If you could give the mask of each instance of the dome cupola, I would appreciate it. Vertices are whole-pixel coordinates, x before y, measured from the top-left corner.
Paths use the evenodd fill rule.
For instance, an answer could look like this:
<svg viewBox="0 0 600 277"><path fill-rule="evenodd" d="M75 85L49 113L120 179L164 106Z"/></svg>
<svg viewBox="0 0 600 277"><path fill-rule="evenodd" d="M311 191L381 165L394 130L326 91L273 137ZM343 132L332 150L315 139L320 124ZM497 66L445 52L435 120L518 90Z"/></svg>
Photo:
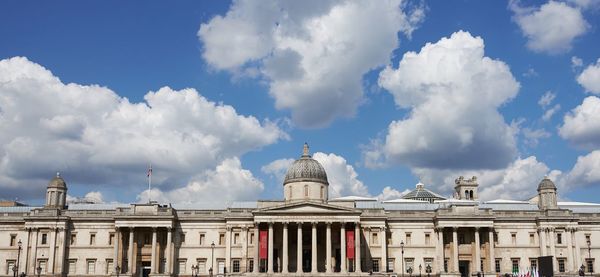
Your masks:
<svg viewBox="0 0 600 277"><path fill-rule="evenodd" d="M557 200L557 188L553 181L546 176L539 184L537 189L538 193L538 208L542 210L553 209L558 209Z"/></svg>
<svg viewBox="0 0 600 277"><path fill-rule="evenodd" d="M299 200L315 200L323 202L327 201L328 195L328 185L329 185L326 172L322 165L309 154L309 147L307 143L305 143L303 149L303 153L300 158L292 163L287 172L283 183L284 187L284 197L286 201Z"/></svg>
<svg viewBox="0 0 600 277"><path fill-rule="evenodd" d="M66 201L67 187L66 183L57 171L56 176L48 183L46 195L46 203L45 208L51 208L64 209L66 206Z"/></svg>

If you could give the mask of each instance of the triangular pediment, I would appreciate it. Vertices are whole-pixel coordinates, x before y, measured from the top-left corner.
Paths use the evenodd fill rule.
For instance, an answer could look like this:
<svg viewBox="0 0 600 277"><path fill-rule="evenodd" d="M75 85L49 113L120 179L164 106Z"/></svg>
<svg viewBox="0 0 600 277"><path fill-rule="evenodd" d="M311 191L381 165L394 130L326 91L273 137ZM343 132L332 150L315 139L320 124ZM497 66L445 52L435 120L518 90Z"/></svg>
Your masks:
<svg viewBox="0 0 600 277"><path fill-rule="evenodd" d="M321 214L333 214L348 213L352 214L361 212L351 208L328 204L322 203L311 202L307 201L308 202L302 202L288 203L281 205L265 208L255 211L255 214Z"/></svg>

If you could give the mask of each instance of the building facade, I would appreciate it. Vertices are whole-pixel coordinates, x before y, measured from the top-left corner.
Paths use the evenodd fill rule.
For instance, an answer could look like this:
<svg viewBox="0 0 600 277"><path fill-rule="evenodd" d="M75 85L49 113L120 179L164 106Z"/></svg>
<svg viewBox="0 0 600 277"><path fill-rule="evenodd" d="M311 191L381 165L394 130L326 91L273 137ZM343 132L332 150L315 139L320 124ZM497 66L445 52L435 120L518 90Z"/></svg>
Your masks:
<svg viewBox="0 0 600 277"><path fill-rule="evenodd" d="M405 198L387 201L361 197L328 198L329 185L326 172L320 164L310 156L306 144L302 156L289 167L285 180L283 200L270 201L234 202L221 208L205 207L200 204L164 204L154 203L119 204L66 204L67 185L61 176L54 177L48 185L45 205L41 207L18 206L0 207L0 276L26 275L55 276L278 276L357 276L361 275L458 276L496 275L538 269L542 256L551 256L554 275L575 276L583 264L587 276L595 275L600 263L600 204L557 201L556 186L547 177L540 182L537 196L527 201L501 200L482 202L478 199L478 182L476 178L456 178L455 197L449 200L428 190L421 184Z"/></svg>

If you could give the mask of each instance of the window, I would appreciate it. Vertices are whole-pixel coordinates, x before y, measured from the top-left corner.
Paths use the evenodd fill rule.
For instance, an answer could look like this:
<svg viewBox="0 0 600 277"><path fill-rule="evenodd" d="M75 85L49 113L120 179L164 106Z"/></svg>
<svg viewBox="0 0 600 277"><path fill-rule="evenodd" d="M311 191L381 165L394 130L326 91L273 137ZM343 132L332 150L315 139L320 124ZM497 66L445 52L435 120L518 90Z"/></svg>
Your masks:
<svg viewBox="0 0 600 277"><path fill-rule="evenodd" d="M406 245L411 245L411 233L406 233L406 242L405 240Z"/></svg>
<svg viewBox="0 0 600 277"><path fill-rule="evenodd" d="M320 198L323 199L324 197L324 188L325 187L321 186L320 191Z"/></svg>
<svg viewBox="0 0 600 277"><path fill-rule="evenodd" d="M68 263L68 269L67 271L69 275L73 275L76 274L76 264L77 260L69 260Z"/></svg>
<svg viewBox="0 0 600 277"><path fill-rule="evenodd" d="M534 233L530 233L529 236L529 240L531 245L534 245L535 243L535 237Z"/></svg>
<svg viewBox="0 0 600 277"><path fill-rule="evenodd" d="M371 243L374 244L378 244L378 233L374 232L373 234L372 232L372 239Z"/></svg>
<svg viewBox="0 0 600 277"><path fill-rule="evenodd" d="M220 233L219 236L219 242L218 240L219 245L224 245L225 241L225 235L224 233Z"/></svg>
<svg viewBox="0 0 600 277"><path fill-rule="evenodd" d="M516 233L511 233L511 243L514 245L516 245Z"/></svg>
<svg viewBox="0 0 600 277"><path fill-rule="evenodd" d="M557 233L557 237L556 238L557 244L562 244L562 233Z"/></svg>
<svg viewBox="0 0 600 277"><path fill-rule="evenodd" d="M114 233L110 233L109 236L109 245L113 245L114 241L115 235Z"/></svg>
<svg viewBox="0 0 600 277"><path fill-rule="evenodd" d="M433 270L433 258L424 258L424 269L423 269L426 274L427 271L428 266L431 269L431 273L435 272Z"/></svg>
<svg viewBox="0 0 600 277"><path fill-rule="evenodd" d="M234 237L233 244L236 245L240 243L239 238L240 238L240 234L238 233L234 233Z"/></svg>
<svg viewBox="0 0 600 277"><path fill-rule="evenodd" d="M447 258L445 259L444 260L444 272L448 272L448 267L449 259Z"/></svg>
<svg viewBox="0 0 600 277"><path fill-rule="evenodd" d="M225 261L223 260L219 260L217 261L218 269L218 274L225 274Z"/></svg>
<svg viewBox="0 0 600 277"><path fill-rule="evenodd" d="M425 243L426 245L430 245L430 235L431 234L427 233L425 235Z"/></svg>
<svg viewBox="0 0 600 277"><path fill-rule="evenodd" d="M537 269L537 259L530 259L530 267L532 271L536 271Z"/></svg>
<svg viewBox="0 0 600 277"><path fill-rule="evenodd" d="M560 272L565 272L565 259L561 258L556 260L558 260L559 273Z"/></svg>
<svg viewBox="0 0 600 277"><path fill-rule="evenodd" d="M240 260L238 259L234 259L232 263L232 269L234 273L239 273L240 271Z"/></svg>
<svg viewBox="0 0 600 277"><path fill-rule="evenodd" d="M206 237L205 233L200 233L199 240L199 244L201 245L205 245L205 235Z"/></svg>
<svg viewBox="0 0 600 277"><path fill-rule="evenodd" d="M380 271L379 260L380 259L372 259L372 271L374 272L378 272Z"/></svg>
<svg viewBox="0 0 600 277"><path fill-rule="evenodd" d="M512 259L512 272L519 272L519 259Z"/></svg>
<svg viewBox="0 0 600 277"><path fill-rule="evenodd" d="M254 263L253 259L249 259L248 262L248 270L249 272L253 272L254 268Z"/></svg>
<svg viewBox="0 0 600 277"><path fill-rule="evenodd" d="M47 243L47 235L48 237L47 233L43 233L41 237L41 245L46 245Z"/></svg>
<svg viewBox="0 0 600 277"><path fill-rule="evenodd" d="M501 271L501 266L500 268L501 260L502 259L495 259L495 271L496 273L500 273Z"/></svg>
<svg viewBox="0 0 600 277"><path fill-rule="evenodd" d="M41 268L41 274L43 274L47 273L47 260L43 259L45 260L39 260L38 263L38 267Z"/></svg>
<svg viewBox="0 0 600 277"><path fill-rule="evenodd" d="M293 196L292 190L293 191L292 187L288 187L289 197L287 198L291 199Z"/></svg>
<svg viewBox="0 0 600 277"><path fill-rule="evenodd" d="M309 190L308 185L305 185L304 188L304 196L307 197L309 196Z"/></svg>
<svg viewBox="0 0 600 277"><path fill-rule="evenodd" d="M206 260L204 259L198 259L197 261L198 271L200 274L205 273L207 272L206 267Z"/></svg>
<svg viewBox="0 0 600 277"><path fill-rule="evenodd" d="M96 262L95 260L87 260L87 269L86 274L91 275L95 274L95 270Z"/></svg>
<svg viewBox="0 0 600 277"><path fill-rule="evenodd" d="M186 259L179 259L178 262L178 274L182 274L186 273Z"/></svg>
<svg viewBox="0 0 600 277"><path fill-rule="evenodd" d="M414 258L405 258L405 264L404 268L406 272L407 273L412 272L410 273L415 273L414 262Z"/></svg>
<svg viewBox="0 0 600 277"><path fill-rule="evenodd" d="M16 246L16 239L17 235L15 234L11 234L10 237L10 246Z"/></svg>
<svg viewBox="0 0 600 277"><path fill-rule="evenodd" d="M112 259L107 259L106 262L106 274L110 274L114 272L115 270L114 266L113 261Z"/></svg>
<svg viewBox="0 0 600 277"><path fill-rule="evenodd" d="M593 273L594 271L593 267L594 261L594 259L586 259L587 271L589 273Z"/></svg>
<svg viewBox="0 0 600 277"><path fill-rule="evenodd" d="M91 245L95 245L96 238L96 234L95 233L91 233L90 235L90 239L89 244Z"/></svg>
<svg viewBox="0 0 600 277"><path fill-rule="evenodd" d="M6 275L12 275L13 273L13 267L15 267L16 261L14 260L7 260L6 265L7 263L6 270Z"/></svg>
<svg viewBox="0 0 600 277"><path fill-rule="evenodd" d="M250 236L250 240L249 244L252 245L254 244L254 233L251 233Z"/></svg>
<svg viewBox="0 0 600 277"><path fill-rule="evenodd" d="M76 234L74 233L73 232L70 236L70 245L76 245Z"/></svg>
<svg viewBox="0 0 600 277"><path fill-rule="evenodd" d="M387 268L388 272L394 272L394 269L395 259L391 258L388 258L387 261Z"/></svg>

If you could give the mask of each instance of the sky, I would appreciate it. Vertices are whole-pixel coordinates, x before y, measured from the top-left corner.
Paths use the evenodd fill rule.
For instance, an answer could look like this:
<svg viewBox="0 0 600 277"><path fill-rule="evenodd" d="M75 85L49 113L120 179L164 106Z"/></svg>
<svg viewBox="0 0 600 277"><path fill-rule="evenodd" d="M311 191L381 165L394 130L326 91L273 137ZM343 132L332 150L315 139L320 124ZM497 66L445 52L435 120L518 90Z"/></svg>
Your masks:
<svg viewBox="0 0 600 277"><path fill-rule="evenodd" d="M556 182L560 199L568 201L599 202L600 180L600 0L539 1L388 1L126 1L4 1L0 3L0 198L42 205L46 183L58 173L67 181L69 199L85 198L98 202L145 202L149 198L165 203L205 203L212 206L235 201L282 198L282 181L289 165L300 156L305 141L313 155L327 170L331 197L355 195L388 199L397 198L420 182L433 191L451 197L456 177L478 176L480 199L527 199L535 195L538 183L546 176ZM147 170L152 167L152 187L148 190Z"/></svg>

